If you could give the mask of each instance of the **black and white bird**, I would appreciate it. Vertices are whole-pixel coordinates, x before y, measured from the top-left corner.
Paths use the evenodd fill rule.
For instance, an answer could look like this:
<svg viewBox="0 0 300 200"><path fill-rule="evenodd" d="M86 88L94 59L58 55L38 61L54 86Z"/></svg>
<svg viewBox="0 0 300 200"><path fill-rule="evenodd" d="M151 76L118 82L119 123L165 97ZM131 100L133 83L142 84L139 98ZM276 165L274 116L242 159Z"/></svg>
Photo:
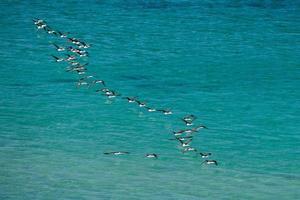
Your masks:
<svg viewBox="0 0 300 200"><path fill-rule="evenodd" d="M43 29L49 34L56 34L56 31L52 29L48 26L44 26Z"/></svg>
<svg viewBox="0 0 300 200"><path fill-rule="evenodd" d="M194 137L192 136L182 136L180 137L181 136L169 139L170 140L174 140L187 141L185 140L190 139Z"/></svg>
<svg viewBox="0 0 300 200"><path fill-rule="evenodd" d="M194 129L184 129L186 130L173 131L174 136L178 136L181 135L185 133L192 133L197 131Z"/></svg>
<svg viewBox="0 0 300 200"><path fill-rule="evenodd" d="M56 31L58 35L62 38L66 38L68 33L63 33L59 31Z"/></svg>
<svg viewBox="0 0 300 200"><path fill-rule="evenodd" d="M216 165L217 167L218 163L216 160L206 160L202 162L201 165L205 164L210 165Z"/></svg>
<svg viewBox="0 0 300 200"><path fill-rule="evenodd" d="M133 103L136 102L137 98L138 97L123 97L123 99L126 99L129 103Z"/></svg>
<svg viewBox="0 0 300 200"><path fill-rule="evenodd" d="M53 55L52 56L55 60L57 62L61 62L65 60L64 58L60 58Z"/></svg>
<svg viewBox="0 0 300 200"><path fill-rule="evenodd" d="M196 116L192 115L188 115L182 118L183 123L184 121L186 125L189 126L193 125L193 122L196 118Z"/></svg>
<svg viewBox="0 0 300 200"><path fill-rule="evenodd" d="M169 115L173 114L171 110L159 109L156 111L161 112L165 115Z"/></svg>
<svg viewBox="0 0 300 200"><path fill-rule="evenodd" d="M138 101L140 100L135 100L136 103L138 103L139 107L145 107L146 105L146 103L144 102Z"/></svg>
<svg viewBox="0 0 300 200"><path fill-rule="evenodd" d="M58 44L53 43L52 44L56 49L58 51L65 51L65 48L57 45Z"/></svg>
<svg viewBox="0 0 300 200"><path fill-rule="evenodd" d="M191 151L195 151L196 152L198 150L192 147L188 147L182 150L183 153Z"/></svg>
<svg viewBox="0 0 300 200"><path fill-rule="evenodd" d="M148 112L155 112L157 110L155 108L151 108L146 106L144 107L146 108Z"/></svg>
<svg viewBox="0 0 300 200"><path fill-rule="evenodd" d="M178 140L181 144L182 147L189 147L191 142L192 142L192 139L190 139L184 142L184 141L178 139Z"/></svg>
<svg viewBox="0 0 300 200"><path fill-rule="evenodd" d="M106 152L103 154L110 155L122 155L129 154L129 152L121 151L118 151L114 152Z"/></svg>
<svg viewBox="0 0 300 200"><path fill-rule="evenodd" d="M150 153L152 154L146 154L145 157L149 158L153 158L157 159L158 157L158 155L154 153Z"/></svg>
<svg viewBox="0 0 300 200"><path fill-rule="evenodd" d="M94 80L93 83L94 85L98 84L102 84L105 88L106 85L104 81L105 80L96 79L98 80Z"/></svg>
<svg viewBox="0 0 300 200"><path fill-rule="evenodd" d="M64 59L67 61L76 60L77 58L75 56L67 54L67 58Z"/></svg>
<svg viewBox="0 0 300 200"><path fill-rule="evenodd" d="M36 25L41 24L45 24L45 21L37 18L33 19L34 24Z"/></svg>
<svg viewBox="0 0 300 200"><path fill-rule="evenodd" d="M211 156L213 154L211 153L204 153L200 152L199 155L203 158L207 158Z"/></svg>

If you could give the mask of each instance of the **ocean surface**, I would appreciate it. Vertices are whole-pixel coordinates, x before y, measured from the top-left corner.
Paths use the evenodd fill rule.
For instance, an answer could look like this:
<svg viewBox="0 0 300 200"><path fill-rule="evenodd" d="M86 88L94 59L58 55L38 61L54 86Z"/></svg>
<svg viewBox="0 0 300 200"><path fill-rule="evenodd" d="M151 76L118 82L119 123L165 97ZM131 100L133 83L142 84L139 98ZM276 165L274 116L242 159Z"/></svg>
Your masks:
<svg viewBox="0 0 300 200"><path fill-rule="evenodd" d="M178 199L182 200L217 199L300 199L300 2L291 0L273 1L269 0L245 1L231 0L203 1L181 0L140 0L30 1L4 0L0 3L0 33L1 45L0 52L1 70L0 87L0 200L45 199L161 200ZM88 62L88 74L105 80L106 84L124 96L137 96L151 107L171 109L174 114L149 113L145 110L120 98L110 100L91 89L76 86L78 74L65 72L66 64L56 63L51 55L61 56L50 43L69 46L65 39L58 38L36 29L32 21L34 17L46 20L51 28L65 32L90 44L89 57L82 59L82 63ZM208 127L195 135L192 145L201 152L212 152L211 159L218 160L218 166L200 165L204 159L192 153L182 153L177 142L170 140L173 131L187 128L179 118L191 113L198 117L194 124L202 124ZM129 151L130 155L114 156L102 154L111 151ZM158 159L145 158L146 153L155 153L159 155Z"/></svg>

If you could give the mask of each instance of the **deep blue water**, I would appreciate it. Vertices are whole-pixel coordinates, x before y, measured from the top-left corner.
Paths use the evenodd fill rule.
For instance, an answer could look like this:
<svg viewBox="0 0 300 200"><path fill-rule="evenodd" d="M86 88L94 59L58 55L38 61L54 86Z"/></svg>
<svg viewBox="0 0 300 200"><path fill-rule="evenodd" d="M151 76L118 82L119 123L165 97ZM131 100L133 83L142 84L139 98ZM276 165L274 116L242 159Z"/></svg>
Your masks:
<svg viewBox="0 0 300 200"><path fill-rule="evenodd" d="M300 173L300 116L300 1L193 1L189 0L141 1L137 0L127 1L46 1L1 1L0 32L1 44L0 55L1 63L0 96L0 199L196 199L299 199ZM50 43L67 45L66 40L54 37L35 29L32 20L35 16L45 20L53 28L63 31L92 45L88 50L91 55L82 62L89 62L88 73L106 81L107 85L124 95L137 96L151 106L171 109L174 114L166 116L158 113L148 113L144 110L119 98L111 101L89 89L76 87L77 75L65 72L65 64L55 63L50 55L59 55ZM203 159L191 153L182 154L176 142L168 140L172 135L172 131L186 128L179 118L187 114L193 114L199 117L194 123L205 124L209 129L201 131L194 138L192 146L202 151L213 152L212 159L219 161L219 166L201 166ZM106 156L103 151L130 151L131 155L117 156ZM147 153L159 153L159 159L148 159L143 156Z"/></svg>

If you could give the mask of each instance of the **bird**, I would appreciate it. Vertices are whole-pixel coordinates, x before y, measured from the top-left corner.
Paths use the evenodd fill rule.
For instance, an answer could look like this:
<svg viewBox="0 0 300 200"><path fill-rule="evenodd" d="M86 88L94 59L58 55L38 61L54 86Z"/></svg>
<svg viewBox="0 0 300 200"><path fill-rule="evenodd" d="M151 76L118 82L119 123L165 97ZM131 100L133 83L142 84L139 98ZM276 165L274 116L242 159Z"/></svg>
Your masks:
<svg viewBox="0 0 300 200"><path fill-rule="evenodd" d="M158 155L154 153L149 153L151 154L146 154L145 157L149 158L153 158L157 159L158 157Z"/></svg>
<svg viewBox="0 0 300 200"><path fill-rule="evenodd" d="M183 148L182 153L184 153L190 151L196 151L194 152L198 151L194 148L192 147L188 147L184 149Z"/></svg>
<svg viewBox="0 0 300 200"><path fill-rule="evenodd" d="M195 129L184 129L186 130L173 131L173 134L176 136L181 135L185 133L192 133L198 131Z"/></svg>
<svg viewBox="0 0 300 200"><path fill-rule="evenodd" d="M201 165L205 164L209 165L213 164L217 166L218 164L219 163L215 160L206 160L202 162Z"/></svg>
<svg viewBox="0 0 300 200"><path fill-rule="evenodd" d="M41 29L46 27L47 26L45 21L40 19L36 19L38 18L34 19L33 20L34 23L37 27L37 29Z"/></svg>
<svg viewBox="0 0 300 200"><path fill-rule="evenodd" d="M146 103L144 102L138 101L140 100L135 100L135 102L137 102L140 108L141 107L145 107L146 105Z"/></svg>
<svg viewBox="0 0 300 200"><path fill-rule="evenodd" d="M161 112L165 115L169 115L173 114L171 110L158 109L158 110L156 111Z"/></svg>
<svg viewBox="0 0 300 200"><path fill-rule="evenodd" d="M81 42L79 39L73 38L68 38L69 41L74 44L79 45Z"/></svg>
<svg viewBox="0 0 300 200"><path fill-rule="evenodd" d="M87 70L85 66L86 66L90 63L85 63L85 64L74 66L70 66L66 68L66 70L67 72L72 71L76 71L80 70L81 71L86 71Z"/></svg>
<svg viewBox="0 0 300 200"><path fill-rule="evenodd" d="M73 66L80 65L80 63L75 61L74 61L70 60L72 61L67 62Z"/></svg>
<svg viewBox="0 0 300 200"><path fill-rule="evenodd" d="M37 27L37 29L41 29L46 27L48 25L44 24L38 24Z"/></svg>
<svg viewBox="0 0 300 200"><path fill-rule="evenodd" d="M197 117L196 116L191 114L192 115L188 115L184 117L183 118L184 121L190 121L190 122L195 120Z"/></svg>
<svg viewBox="0 0 300 200"><path fill-rule="evenodd" d="M76 71L78 75L81 75L87 73L85 71L77 70Z"/></svg>
<svg viewBox="0 0 300 200"><path fill-rule="evenodd" d="M189 147L190 146L189 143L192 142L192 139L188 140L189 141L183 142L183 141L178 139L178 140L181 144L182 147Z"/></svg>
<svg viewBox="0 0 300 200"><path fill-rule="evenodd" d="M211 153L204 153L200 152L199 155L203 158L207 158L213 154Z"/></svg>
<svg viewBox="0 0 300 200"><path fill-rule="evenodd" d="M80 57L89 57L88 53L87 52L81 53L83 52L76 52L79 56Z"/></svg>
<svg viewBox="0 0 300 200"><path fill-rule="evenodd" d="M138 97L123 97L123 99L128 99L126 100L130 103L132 103L136 102L136 98Z"/></svg>
<svg viewBox="0 0 300 200"><path fill-rule="evenodd" d="M65 49L66 48L56 45L58 44L52 43L52 45L54 45L57 51L64 51Z"/></svg>
<svg viewBox="0 0 300 200"><path fill-rule="evenodd" d="M67 54L67 58L64 59L67 61L76 60L76 57L72 55Z"/></svg>
<svg viewBox="0 0 300 200"><path fill-rule="evenodd" d="M68 33L63 33L59 31L56 31L61 38L66 38Z"/></svg>
<svg viewBox="0 0 300 200"><path fill-rule="evenodd" d="M90 47L90 45L82 41L78 44L75 44L79 47L77 48L85 48L85 49Z"/></svg>
<svg viewBox="0 0 300 200"><path fill-rule="evenodd" d="M34 19L33 20L34 24L36 25L40 24L44 24L45 22L46 21L36 18Z"/></svg>
<svg viewBox="0 0 300 200"><path fill-rule="evenodd" d="M192 126L194 124L191 122L183 120L185 122L186 126Z"/></svg>
<svg viewBox="0 0 300 200"><path fill-rule="evenodd" d="M43 29L49 34L56 34L56 32L48 26L44 26Z"/></svg>
<svg viewBox="0 0 300 200"><path fill-rule="evenodd" d="M203 125L200 125L192 129L196 131L194 132L197 132L201 129L209 129L207 127Z"/></svg>
<svg viewBox="0 0 300 200"><path fill-rule="evenodd" d="M106 85L104 81L105 80L101 80L97 79L99 80L94 80L92 83L93 85L98 84L102 84L105 88Z"/></svg>
<svg viewBox="0 0 300 200"><path fill-rule="evenodd" d="M111 154L116 155L120 155L129 154L129 152L121 151L118 151L114 152L106 152L103 154L110 155Z"/></svg>
<svg viewBox="0 0 300 200"><path fill-rule="evenodd" d="M56 62L60 62L64 61L64 58L59 58L55 56L52 55L52 56L55 60Z"/></svg>
<svg viewBox="0 0 300 200"><path fill-rule="evenodd" d="M196 118L196 116L192 115L188 115L184 117L181 119L187 126L189 126L193 125L193 122Z"/></svg>
<svg viewBox="0 0 300 200"><path fill-rule="evenodd" d="M181 137L177 137L169 139L170 140L179 140L184 141L188 139L193 138L192 136L183 136Z"/></svg>
<svg viewBox="0 0 300 200"><path fill-rule="evenodd" d="M156 109L145 106L145 108L146 108L148 112L155 112L156 110Z"/></svg>
<svg viewBox="0 0 300 200"><path fill-rule="evenodd" d="M107 90L102 92L104 92L103 96L104 95L107 96L109 98L114 98L118 96L119 96L121 95L116 92L112 90Z"/></svg>
<svg viewBox="0 0 300 200"><path fill-rule="evenodd" d="M78 86L76 87L79 87L83 85L89 85L89 83L83 80L79 80L76 85Z"/></svg>

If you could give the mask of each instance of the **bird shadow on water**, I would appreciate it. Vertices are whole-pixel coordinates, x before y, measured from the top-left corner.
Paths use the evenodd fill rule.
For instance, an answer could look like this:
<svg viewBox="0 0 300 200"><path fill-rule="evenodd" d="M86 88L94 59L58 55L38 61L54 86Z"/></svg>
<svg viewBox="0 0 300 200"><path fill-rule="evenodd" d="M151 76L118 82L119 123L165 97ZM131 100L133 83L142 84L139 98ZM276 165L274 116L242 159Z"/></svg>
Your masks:
<svg viewBox="0 0 300 200"><path fill-rule="evenodd" d="M67 79L63 78L65 79L52 79L47 82L50 83L59 84L70 83L75 83L78 81L75 79Z"/></svg>

